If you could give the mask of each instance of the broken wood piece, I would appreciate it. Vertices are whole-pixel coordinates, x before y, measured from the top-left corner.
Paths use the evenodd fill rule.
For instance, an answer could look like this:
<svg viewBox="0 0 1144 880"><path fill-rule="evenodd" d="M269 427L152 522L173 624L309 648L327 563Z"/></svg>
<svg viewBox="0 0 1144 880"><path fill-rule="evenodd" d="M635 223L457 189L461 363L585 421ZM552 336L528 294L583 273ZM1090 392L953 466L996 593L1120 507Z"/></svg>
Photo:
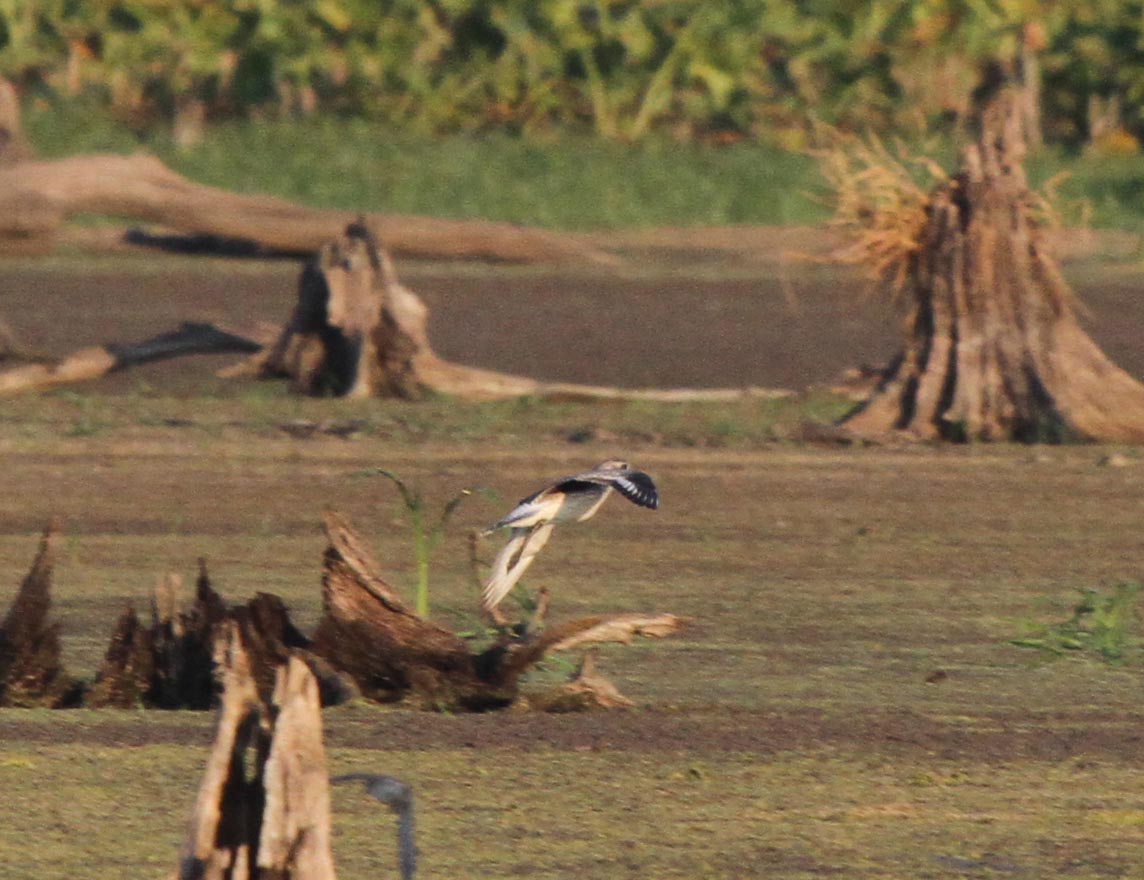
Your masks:
<svg viewBox="0 0 1144 880"><path fill-rule="evenodd" d="M54 517L43 531L37 555L0 627L0 707L58 707L78 701L81 695L81 685L67 674L62 662L58 623L51 619L51 579L60 532L60 521Z"/></svg>
<svg viewBox="0 0 1144 880"><path fill-rule="evenodd" d="M529 698L529 703L532 708L545 712L556 713L587 711L594 709L624 709L633 707L635 703L623 695L610 680L597 670L595 652L587 652L583 657L579 666L571 679L559 687Z"/></svg>
<svg viewBox="0 0 1144 880"><path fill-rule="evenodd" d="M523 675L551 650L567 650L587 644L607 642L629 642L637 635L662 637L678 631L684 620L669 614L636 614L598 615L537 630L542 615L529 624L507 628L491 646L475 654L459 636L411 612L378 573L376 562L346 518L333 511L325 512L324 521L328 542L323 573L323 616L313 636L311 650L336 668L351 675L366 698L381 701L411 700L428 708L469 711L505 708L518 698Z"/></svg>
<svg viewBox="0 0 1144 880"><path fill-rule="evenodd" d="M84 705L91 708L142 708L152 699L156 669L154 644L151 632L142 625L133 607L129 605L121 615L112 634L104 659L92 685L85 696Z"/></svg>
<svg viewBox="0 0 1144 880"><path fill-rule="evenodd" d="M251 867L255 856L257 820L256 804L260 796L256 773L247 775L247 752L257 745L256 754L265 754L270 725L261 728L257 692L236 625L228 623L219 641L217 657L222 685L222 694L214 745L209 756L179 860L179 880L246 880L253 877Z"/></svg>
<svg viewBox="0 0 1144 880"><path fill-rule="evenodd" d="M227 620L220 633L216 657L222 683L221 704L215 742L208 760L179 861L179 880L254 880L271 877L301 880L334 880L335 874L331 850L329 793L317 683L302 660L293 656L278 668L271 702L261 701L238 623Z"/></svg>
<svg viewBox="0 0 1144 880"><path fill-rule="evenodd" d="M37 391L74 383L94 380L118 370L146 363L193 354L210 354L231 352L248 353L262 350L263 342L205 323L185 322L177 330L135 343L107 345L80 350L53 364L31 364L0 372L0 395Z"/></svg>
<svg viewBox="0 0 1144 880"><path fill-rule="evenodd" d="M334 880L335 873L331 847L329 782L324 750L318 684L304 662L297 657L290 657L278 670L272 703L274 710L269 752L259 774L265 791L256 863L261 877L288 877L300 880Z"/></svg>

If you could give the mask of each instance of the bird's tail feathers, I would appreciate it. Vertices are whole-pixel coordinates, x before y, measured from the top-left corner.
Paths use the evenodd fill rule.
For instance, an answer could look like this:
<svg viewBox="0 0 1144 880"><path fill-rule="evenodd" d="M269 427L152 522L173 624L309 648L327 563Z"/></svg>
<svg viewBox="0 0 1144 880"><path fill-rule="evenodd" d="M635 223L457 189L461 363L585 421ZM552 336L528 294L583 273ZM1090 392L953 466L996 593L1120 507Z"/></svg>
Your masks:
<svg viewBox="0 0 1144 880"><path fill-rule="evenodd" d="M513 529L511 537L498 554L494 561L490 577L482 592L482 607L487 611L494 609L513 589L540 550L547 542L553 529L551 522L528 529Z"/></svg>

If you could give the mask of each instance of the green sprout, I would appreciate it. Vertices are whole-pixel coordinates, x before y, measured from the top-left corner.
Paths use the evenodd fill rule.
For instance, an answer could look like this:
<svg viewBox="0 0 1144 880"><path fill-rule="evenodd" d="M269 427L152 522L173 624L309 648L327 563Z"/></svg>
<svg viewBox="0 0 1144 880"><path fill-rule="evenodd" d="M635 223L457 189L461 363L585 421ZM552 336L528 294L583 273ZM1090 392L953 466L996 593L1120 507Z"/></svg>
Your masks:
<svg viewBox="0 0 1144 880"><path fill-rule="evenodd" d="M1027 636L1010 640L1012 645L1039 650L1051 656L1062 656L1072 653L1090 653L1109 663L1121 663L1139 647L1139 639L1134 636L1132 631L1138 615L1137 602L1143 586L1137 583L1120 583L1111 594L1094 589L1083 589L1070 617L1058 623L1037 628Z"/></svg>
<svg viewBox="0 0 1144 880"><path fill-rule="evenodd" d="M429 558L443 539L449 519L464 499L473 494L474 490L464 487L444 505L440 516L434 524L427 526L426 515L427 504L420 492L410 486L391 471L379 467L361 470L355 475L364 476L381 475L389 480L397 487L402 499L413 536L417 583L415 601L415 611L422 619L429 616Z"/></svg>

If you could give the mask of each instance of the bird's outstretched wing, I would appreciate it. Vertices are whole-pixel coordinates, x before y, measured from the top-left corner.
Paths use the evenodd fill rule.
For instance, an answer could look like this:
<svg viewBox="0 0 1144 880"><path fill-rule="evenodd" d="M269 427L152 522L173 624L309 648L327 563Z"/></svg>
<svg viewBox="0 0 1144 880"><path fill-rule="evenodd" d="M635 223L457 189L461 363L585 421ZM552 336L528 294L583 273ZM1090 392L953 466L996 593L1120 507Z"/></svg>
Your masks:
<svg viewBox="0 0 1144 880"><path fill-rule="evenodd" d="M539 522L551 519L558 511L562 500L560 496L553 493L553 487L548 487L524 498L507 514L494 524L483 531L483 535L491 534L499 529L519 523L527 527Z"/></svg>
<svg viewBox="0 0 1144 880"><path fill-rule="evenodd" d="M489 578L482 592L482 604L485 609L490 611L497 606L512 589L550 537L554 526L550 522L527 528L513 528L509 539L495 558Z"/></svg>
<svg viewBox="0 0 1144 880"><path fill-rule="evenodd" d="M615 471L611 470L596 470L583 473L557 484L557 488L563 489L567 486L572 487L576 482L610 485L631 502L646 508L657 509L659 502L658 490L650 476L645 472L634 470Z"/></svg>

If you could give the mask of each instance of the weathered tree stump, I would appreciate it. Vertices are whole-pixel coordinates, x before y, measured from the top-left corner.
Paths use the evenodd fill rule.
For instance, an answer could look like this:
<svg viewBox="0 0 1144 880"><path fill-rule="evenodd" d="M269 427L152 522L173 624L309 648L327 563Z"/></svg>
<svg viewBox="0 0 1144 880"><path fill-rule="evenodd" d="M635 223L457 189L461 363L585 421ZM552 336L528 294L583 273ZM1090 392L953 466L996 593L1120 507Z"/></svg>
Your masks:
<svg viewBox="0 0 1144 880"><path fill-rule="evenodd" d="M59 624L50 619L51 595L51 577L59 534L59 523L54 519L44 531L36 558L0 628L0 707L56 707L75 704L81 696L80 684L68 675L62 663L60 648Z"/></svg>
<svg viewBox="0 0 1144 880"><path fill-rule="evenodd" d="M276 671L275 686L270 701L261 700L239 624L227 620L220 631L217 660L223 685L217 732L181 855L178 875L181 880L278 880L333 880L335 874L330 843L330 803L317 682L303 661L291 656Z"/></svg>
<svg viewBox="0 0 1144 880"><path fill-rule="evenodd" d="M151 626L144 628L132 607L126 608L114 631L102 665L87 696L86 705L175 709L208 709L217 702L220 687L216 667L217 643L227 624L236 626L243 640L245 656L261 700L270 701L279 667L293 655L306 662L319 682L323 705L337 704L357 694L350 681L308 651L309 639L294 625L281 598L261 592L244 605L230 606L211 585L205 562L201 560L193 604L183 610L179 595L181 578L171 574L158 585L153 598Z"/></svg>
<svg viewBox="0 0 1144 880"><path fill-rule="evenodd" d="M328 541L322 582L324 615L314 634L311 649L338 669L351 675L365 697L384 702L406 700L428 707L448 710L481 711L506 707L519 697L521 676L548 653L601 642L628 642L636 635L660 637L677 631L683 621L671 614L635 614L601 615L567 622L539 631L527 626L516 632L507 631L489 647L476 653L460 637L414 614L381 577L372 554L344 517L330 510L323 516Z"/></svg>
<svg viewBox="0 0 1144 880"><path fill-rule="evenodd" d="M85 696L85 705L94 708L112 707L119 708L141 707L154 704L156 670L153 632L143 626L133 606L128 605L118 620L102 664L92 685Z"/></svg>
<svg viewBox="0 0 1144 880"><path fill-rule="evenodd" d="M254 376L289 379L291 389L301 394L358 397L376 396L416 399L432 393L477 400L532 396L563 400L650 400L664 402L728 401L749 398L782 398L794 393L783 389L744 388L732 389L635 389L545 381L449 362L434 353L427 332L428 310L418 296L399 282L390 257L365 222L350 223L342 236L326 244L300 275L298 303L276 342L238 366L223 371L224 377Z"/></svg>
<svg viewBox="0 0 1144 880"><path fill-rule="evenodd" d="M1056 442L1072 439L1144 442L1144 386L1109 361L1078 323L1074 297L1043 245L1037 200L1029 191L1022 165L1025 152L1020 108L1012 95L1004 92L984 114L981 138L963 152L961 171L932 192L918 240L906 256L903 300L908 308L905 345L871 399L842 422L851 433L865 437L900 432L922 438Z"/></svg>
<svg viewBox="0 0 1144 880"><path fill-rule="evenodd" d="M359 695L380 702L402 701L420 707L454 711L482 711L507 707L521 698L521 678L548 653L608 642L629 643L635 636L660 637L675 633L684 622L670 613L597 615L544 627L544 602L530 621L501 629L489 647L475 651L463 638L413 613L380 575L378 565L364 542L342 516L330 510L324 515L327 538L322 581L324 614L312 638L295 627L281 598L261 592L244 605L230 606L214 589L201 559L193 604L185 610L180 606L180 578L168 575L153 595L150 624L145 626L131 605L119 617L95 680L87 689L65 674L61 663L58 626L49 620L51 567L59 527L53 522L45 532L39 554L0 629L0 706L60 706L85 704L93 707L206 709L215 705L225 681L219 661L240 643L243 679L257 703L272 703L283 665L301 662L309 670L321 705L337 704ZM564 688L537 698L534 706L558 710L629 705L588 660L578 676Z"/></svg>

